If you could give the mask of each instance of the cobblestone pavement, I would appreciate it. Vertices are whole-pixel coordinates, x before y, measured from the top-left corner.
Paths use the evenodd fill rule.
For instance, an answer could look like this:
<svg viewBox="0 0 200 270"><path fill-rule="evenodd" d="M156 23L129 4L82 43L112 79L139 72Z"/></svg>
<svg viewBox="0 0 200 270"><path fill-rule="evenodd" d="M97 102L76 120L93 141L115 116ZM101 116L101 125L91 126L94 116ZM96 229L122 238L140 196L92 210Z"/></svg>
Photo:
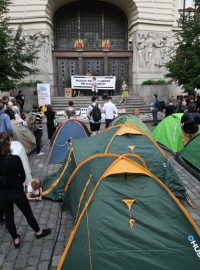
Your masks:
<svg viewBox="0 0 200 270"><path fill-rule="evenodd" d="M22 246L18 249L14 248L10 235L6 232L4 227L0 227L0 269L3 270L21 269L34 270L46 270L48 269L55 270L68 240L72 226L72 219L69 212L61 212L59 203L48 200L44 200L41 202L31 202L31 206L38 221L42 228L49 227L52 229L52 233L48 236L42 239L36 239L32 230L27 224L25 219L17 208L15 210L15 219L19 234L22 240ZM196 205L198 209L192 209L187 203L183 203L197 223L200 225L200 182L182 167L171 156L170 158L172 163L188 190L190 197ZM42 151L44 151L45 155L39 157L34 153L29 156L30 163L33 177L37 177L44 181L45 176L51 174L59 169L59 165L47 165L48 153L50 147L46 132L46 128L44 124L43 147ZM147 125L151 128L150 124Z"/></svg>

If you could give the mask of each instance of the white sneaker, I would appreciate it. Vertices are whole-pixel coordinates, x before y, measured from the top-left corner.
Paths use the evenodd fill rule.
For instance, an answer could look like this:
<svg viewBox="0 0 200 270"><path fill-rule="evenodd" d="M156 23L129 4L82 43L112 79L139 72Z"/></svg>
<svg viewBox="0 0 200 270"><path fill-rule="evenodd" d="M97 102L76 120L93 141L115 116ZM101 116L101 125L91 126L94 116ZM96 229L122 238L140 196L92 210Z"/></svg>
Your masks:
<svg viewBox="0 0 200 270"><path fill-rule="evenodd" d="M40 152L36 155L39 156L44 154L44 152Z"/></svg>

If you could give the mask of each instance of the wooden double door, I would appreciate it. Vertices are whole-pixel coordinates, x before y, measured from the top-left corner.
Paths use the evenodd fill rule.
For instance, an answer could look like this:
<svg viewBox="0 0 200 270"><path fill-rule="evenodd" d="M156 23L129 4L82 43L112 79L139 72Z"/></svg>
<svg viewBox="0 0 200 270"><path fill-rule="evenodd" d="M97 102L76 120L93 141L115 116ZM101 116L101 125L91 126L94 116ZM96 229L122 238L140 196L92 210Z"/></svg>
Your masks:
<svg viewBox="0 0 200 270"><path fill-rule="evenodd" d="M128 84L130 81L131 68L132 64L131 57L102 57L66 57L56 58L57 76L56 75L57 85L57 92L58 96L64 96L64 88L71 87L71 75L84 75L91 74L95 76L116 76L116 88L113 92L114 95L120 94L122 82L124 79ZM86 91L82 90L84 95L88 94L87 89Z"/></svg>

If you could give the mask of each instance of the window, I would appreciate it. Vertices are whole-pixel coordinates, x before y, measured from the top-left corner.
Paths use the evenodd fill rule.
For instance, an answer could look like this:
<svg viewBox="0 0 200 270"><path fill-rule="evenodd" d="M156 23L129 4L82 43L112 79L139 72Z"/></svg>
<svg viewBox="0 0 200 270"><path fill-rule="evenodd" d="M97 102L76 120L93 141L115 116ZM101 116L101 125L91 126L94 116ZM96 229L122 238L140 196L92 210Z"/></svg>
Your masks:
<svg viewBox="0 0 200 270"><path fill-rule="evenodd" d="M195 10L195 0L179 0L179 11L186 11L187 13L187 10L193 10L191 9Z"/></svg>

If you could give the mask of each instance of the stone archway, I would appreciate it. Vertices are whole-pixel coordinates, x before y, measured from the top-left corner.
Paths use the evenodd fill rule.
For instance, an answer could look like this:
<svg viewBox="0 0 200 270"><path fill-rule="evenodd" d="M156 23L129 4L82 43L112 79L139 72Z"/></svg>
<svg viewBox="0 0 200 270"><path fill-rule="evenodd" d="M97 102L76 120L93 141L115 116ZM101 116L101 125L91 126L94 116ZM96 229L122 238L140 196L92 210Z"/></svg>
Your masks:
<svg viewBox="0 0 200 270"><path fill-rule="evenodd" d="M137 8L134 0L106 0L102 1L113 5L121 9L126 15L128 19L129 26L131 25L137 20L138 16ZM48 0L48 2L46 6L46 12L48 19L52 22L53 17L56 11L56 10L65 5L71 3L76 2L76 0L59 0L61 1ZM87 3L87 0L86 1Z"/></svg>

